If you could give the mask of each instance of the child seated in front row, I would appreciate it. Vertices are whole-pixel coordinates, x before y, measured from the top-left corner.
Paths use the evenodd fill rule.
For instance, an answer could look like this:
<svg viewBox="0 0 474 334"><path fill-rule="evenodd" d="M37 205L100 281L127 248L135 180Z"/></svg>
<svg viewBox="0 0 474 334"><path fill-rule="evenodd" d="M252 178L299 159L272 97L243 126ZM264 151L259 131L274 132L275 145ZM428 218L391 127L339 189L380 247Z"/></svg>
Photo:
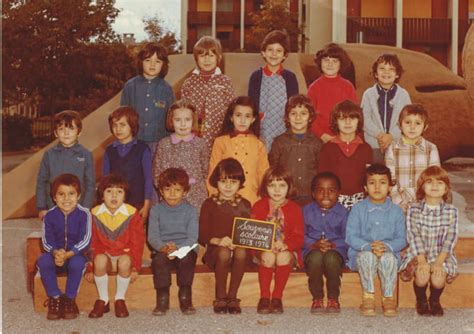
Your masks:
<svg viewBox="0 0 474 334"><path fill-rule="evenodd" d="M329 171L337 175L340 180L342 185L338 200L345 207L349 209L355 204L364 198L364 179L366 167L372 163L372 150L368 144L358 135L362 130L364 121L362 111L359 106L348 100L346 100L336 105L331 115L331 129L338 135L329 142L323 145L320 154L319 172Z"/></svg>
<svg viewBox="0 0 474 334"><path fill-rule="evenodd" d="M261 251L257 253L260 263L259 267L260 299L256 311L261 314L276 313L283 313L283 307L282 300L283 292L295 261L302 267L302 260L301 249L303 245L304 235L303 217L300 206L289 199L292 189L291 175L280 166L266 170L260 189L261 199L255 203L252 209L252 218L273 222L277 225L272 251ZM269 290L274 273L275 279L274 287L272 292Z"/></svg>
<svg viewBox="0 0 474 334"><path fill-rule="evenodd" d="M186 201L184 197L190 188L188 174L181 168L168 168L160 174L157 182L163 201L152 207L150 214L148 241L154 252L152 263L154 286L156 290L156 305L152 315L165 315L169 308L169 292L171 284L171 270L175 268L177 276L178 294L180 308L183 314L194 314L195 310L192 303L192 286L197 255L198 247L190 250L182 259L170 254L185 246L192 247L197 243L198 235L198 221L196 208Z"/></svg>
<svg viewBox="0 0 474 334"><path fill-rule="evenodd" d="M267 154L263 142L259 140L259 118L257 108L251 99L247 96L239 96L232 101L228 108L221 131L220 136L215 139L212 150L209 163L209 175L213 172L216 166L222 159L233 158L239 161L245 173L245 184L243 183L238 193L253 204L258 200L258 190L265 172L269 166ZM210 194L216 193L216 189L212 187L212 184L208 184L208 189Z"/></svg>
<svg viewBox="0 0 474 334"><path fill-rule="evenodd" d="M125 302L125 295L130 282L134 282L137 278L141 265L145 236L142 218L136 208L126 203L129 192L128 184L121 176L110 174L101 179L97 191L97 200L100 204L92 209L93 220L91 249L93 258L93 272L86 274L86 279L90 282L95 281L99 297L95 302L93 309L89 314L89 318L99 318L109 311L108 276L108 271L117 272L116 281L116 290L114 308L116 317L123 318L129 315Z"/></svg>
<svg viewBox="0 0 474 334"><path fill-rule="evenodd" d="M394 203L400 205L405 212L410 204L416 200L416 189L417 181L421 173L427 168L431 166L440 166L440 160L438 150L436 145L423 138L423 134L428 126L428 113L421 104L409 104L402 109L399 119L398 124L401 129L402 137L392 143L388 148L385 154L385 164L390 169L392 177L395 183L391 191L391 198Z"/></svg>
<svg viewBox="0 0 474 334"><path fill-rule="evenodd" d="M250 218L251 203L237 193L242 187L246 179L244 171L240 163L231 157L219 162L211 174L209 182L214 187L218 189L218 193L213 195L204 202L202 206L199 221L199 244L207 246L203 260L215 273L215 291L216 299L213 304L214 312L218 314L241 314L240 301L236 296L245 271L247 253L245 248L234 246L231 240L234 217ZM231 272L230 284L227 291L227 276Z"/></svg>
<svg viewBox="0 0 474 334"><path fill-rule="evenodd" d="M305 95L296 95L289 98L285 111L285 122L288 129L274 140L269 155L269 162L272 167L279 165L283 166L290 174L293 180L294 190L291 199L295 201L302 206L311 202L311 191L310 184L317 171L319 162L319 155L322 144L321 140L315 136L308 128L315 117L315 112L310 100Z"/></svg>
<svg viewBox="0 0 474 334"><path fill-rule="evenodd" d="M132 107L126 106L121 106L112 112L108 117L109 128L111 132L115 137L115 141L106 148L103 158L103 176L113 173L121 176L125 179L129 186L129 196L127 200L128 203L138 209L145 223L148 216L154 189L151 174L151 152L149 146L143 141L137 139L136 137L139 130L139 115Z"/></svg>
<svg viewBox="0 0 474 334"><path fill-rule="evenodd" d="M37 266L48 298L48 306L47 319L51 320L76 318L79 314L75 299L77 295L87 260L85 253L89 246L91 234L91 216L89 210L78 204L81 194L81 185L78 177L71 174L61 174L54 179L51 186L51 196L56 205L47 212L44 218L42 244L45 251L37 260ZM59 272L67 272L67 282L64 296L58 286L57 276Z"/></svg>
<svg viewBox="0 0 474 334"><path fill-rule="evenodd" d="M346 230L346 242L349 246L348 255L349 260L348 265L350 269L359 272L363 293L362 303L360 307L363 316L375 316L375 302L374 298L375 288L375 279L378 273L381 282L383 311L385 316L397 316L397 301L394 295L398 269L400 262L400 252L406 245L406 234L405 217L401 208L393 203L388 196L392 183L390 171L386 166L379 164L373 164L367 168L365 189L368 194L367 198L353 206L348 218Z"/></svg>
<svg viewBox="0 0 474 334"><path fill-rule="evenodd" d="M415 276L413 284L416 300L416 310L419 315L443 316L444 312L439 300L446 282L451 283L457 275L457 262L454 252L458 236L458 209L450 204L446 203L451 186L447 171L437 166L431 166L421 173L417 183L417 201L409 206L407 217L407 237L409 245L406 258L403 263L402 269L408 266L415 268ZM430 295L428 303L426 292L428 284L430 285Z"/></svg>
<svg viewBox="0 0 474 334"><path fill-rule="evenodd" d="M94 200L95 178L95 172L93 158L91 152L78 143L78 138L80 135L82 128L81 116L77 111L67 110L59 113L54 116L54 133L59 143L48 150L43 155L38 173L36 187L36 205L39 212L39 218L43 219L48 210L54 206L54 197L50 193L51 185L54 179L58 176L65 173L69 173L77 176L80 181L82 191L82 195L79 203L83 206L90 209Z"/></svg>
<svg viewBox="0 0 474 334"><path fill-rule="evenodd" d="M364 133L366 142L373 148L374 162L381 163L384 161L384 153L393 140L398 140L401 135L397 122L401 111L404 106L411 103L410 97L407 91L398 84L403 72L403 69L399 59L396 54L383 54L377 58L372 67L372 75L377 82L371 87L366 90L363 95L361 105L364 115Z"/></svg>
<svg viewBox="0 0 474 334"><path fill-rule="evenodd" d="M305 231L303 253L308 279L308 286L313 298L313 302L311 306L311 313L340 313L339 299L342 273L347 257L347 245L345 241L345 236L348 212L337 200L341 186L339 178L331 172L323 172L316 175L312 180L311 185L314 201L303 208ZM326 279L327 297L327 305L324 309L324 287L323 275Z"/></svg>

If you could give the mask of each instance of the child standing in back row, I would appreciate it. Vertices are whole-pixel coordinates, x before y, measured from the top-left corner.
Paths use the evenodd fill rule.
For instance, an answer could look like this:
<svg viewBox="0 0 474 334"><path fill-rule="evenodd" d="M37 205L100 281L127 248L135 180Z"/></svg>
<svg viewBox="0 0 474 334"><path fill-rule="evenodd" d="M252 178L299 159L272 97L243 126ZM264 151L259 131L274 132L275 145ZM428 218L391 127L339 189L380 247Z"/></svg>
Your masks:
<svg viewBox="0 0 474 334"><path fill-rule="evenodd" d="M376 60L372 66L372 74L377 83L365 91L363 95L361 105L364 115L364 132L366 142L372 147L374 156L374 162L380 163L383 162L384 153L388 147L394 140L398 140L401 135L397 122L400 112L404 106L411 103L410 97L407 91L398 84L403 72L403 69L399 59L396 54L383 54Z"/></svg>
<svg viewBox="0 0 474 334"><path fill-rule="evenodd" d="M261 120L260 124L261 128L261 139L265 143L267 151L269 152L274 138L286 131L285 122L285 108L288 98L298 93L298 83L295 74L288 70L284 69L282 65L288 56L290 49L289 39L287 34L283 31L275 30L266 35L261 45L261 54L265 62L265 66L253 72L249 80L248 89L248 94L252 99L258 108Z"/></svg>
<svg viewBox="0 0 474 334"><path fill-rule="evenodd" d="M168 67L169 63L167 51L164 47L157 43L148 43L139 51L137 58L137 67L138 75L127 81L123 90L120 102L122 106L130 106L139 114L139 124L138 128L137 139L142 140L150 146L151 152L154 152L155 146L159 140L168 135L165 126L165 122L166 112L175 99L172 88L164 79L168 72Z"/></svg>
<svg viewBox="0 0 474 334"><path fill-rule="evenodd" d="M215 141L212 150L209 165L209 174L211 174L215 167L221 160L231 157L239 161L243 168L245 173L245 184L243 184L239 194L254 204L258 198L258 189L264 174L269 166L267 155L264 144L258 139L259 131L259 120L256 108L252 100L246 96L240 96L233 100L228 108L220 136ZM216 192L212 185L208 185L208 189L211 194Z"/></svg>
<svg viewBox="0 0 474 334"><path fill-rule="evenodd" d="M404 107L400 114L398 123L402 133L402 137L392 143L388 148L385 155L385 164L391 171L392 178L394 179L394 185L391 191L391 198L394 203L400 205L405 212L410 204L416 200L416 186L419 175L428 167L433 166L440 166L440 160L438 150L436 145L423 138L423 134L428 126L428 114L421 104L409 104Z"/></svg>
<svg viewBox="0 0 474 334"><path fill-rule="evenodd" d="M204 139L209 150L211 150L213 143L221 128L223 123L226 110L235 95L230 78L222 73L219 65L222 60L222 48L219 40L209 36L205 36L198 40L193 49L193 53L196 64L196 68L192 73L190 77L185 80L181 88L181 98L185 99L193 105L197 111L198 130L197 134Z"/></svg>
<svg viewBox="0 0 474 334"><path fill-rule="evenodd" d="M407 237L409 245L407 255L401 268L409 266L416 268L413 285L416 298L416 310L419 315L443 316L444 312L440 302L440 298L446 282L451 283L457 275L457 262L454 252L458 236L458 209L446 202L450 189L450 182L447 172L438 166L431 166L421 173L417 183L417 202L410 205L407 216ZM430 296L428 301L426 294L428 283L430 287Z"/></svg>
<svg viewBox="0 0 474 334"><path fill-rule="evenodd" d="M330 43L324 49L320 50L316 53L315 61L316 65L322 75L312 83L308 89L308 96L312 102L317 116L313 122L311 128L314 134L320 138L324 143L328 142L335 137L335 133L330 127L330 114L336 104L347 99L357 103L357 97L354 87L351 82L343 78L340 73L350 65L350 60L345 52L341 47L334 43Z"/></svg>

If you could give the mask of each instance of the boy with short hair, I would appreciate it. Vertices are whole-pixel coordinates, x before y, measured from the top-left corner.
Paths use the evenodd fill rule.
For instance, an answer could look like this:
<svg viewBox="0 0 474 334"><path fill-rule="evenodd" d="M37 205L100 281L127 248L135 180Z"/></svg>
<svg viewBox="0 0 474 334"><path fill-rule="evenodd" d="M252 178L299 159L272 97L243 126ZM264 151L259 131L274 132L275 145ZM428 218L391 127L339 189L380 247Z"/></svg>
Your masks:
<svg viewBox="0 0 474 334"><path fill-rule="evenodd" d="M191 250L181 259L170 254L186 246L191 247L198 243L198 216L196 208L183 199L190 188L188 174L181 168L169 168L160 174L157 185L164 200L151 208L148 235L148 241L154 252L152 263L154 286L156 290L156 305L152 315L165 315L169 308L169 291L171 283L171 270L175 268L177 276L178 294L180 308L183 314L195 314L195 309L192 303L192 286L197 255L198 246Z"/></svg>
<svg viewBox="0 0 474 334"><path fill-rule="evenodd" d="M82 129L82 124L80 115L77 111L66 110L59 113L54 116L54 133L59 143L45 152L42 159L38 173L36 187L36 206L39 212L39 218L43 219L47 211L55 205L50 194L50 187L54 179L58 176L65 173L69 173L78 176L83 194L80 202L84 207L91 208L93 201L95 185L95 172L93 160L91 152L78 143L78 139Z"/></svg>
<svg viewBox="0 0 474 334"><path fill-rule="evenodd" d="M73 319L77 317L79 312L75 301L87 260L85 254L89 246L91 235L91 216L89 210L78 204L81 194L81 185L78 177L71 174L61 174L54 179L51 186L51 196L56 205L48 211L44 217L42 244L45 251L37 260L37 266L48 298L47 320L68 319ZM67 272L67 282L64 296L58 286L57 276L59 272Z"/></svg>
<svg viewBox="0 0 474 334"><path fill-rule="evenodd" d="M290 51L290 47L288 35L284 32L279 30L274 30L266 35L261 45L261 54L265 62L265 66L253 72L250 77L248 87L248 94L257 106L261 116L261 138L269 152L272 145L273 139L286 131L284 118L285 110L285 105L290 97L298 93L298 83L294 73L283 68L282 64L288 56Z"/></svg>
<svg viewBox="0 0 474 334"><path fill-rule="evenodd" d="M403 107L411 102L408 92L398 84L403 72L403 68L397 55L393 54L383 54L372 64L372 74L377 83L366 90L363 95L361 105L364 115L364 132L366 142L372 147L374 155L374 162L378 163L383 162L384 153L387 148L394 140L398 140L401 135L400 130L396 122Z"/></svg>
<svg viewBox="0 0 474 334"><path fill-rule="evenodd" d="M269 162L272 167L282 165L292 176L294 188L294 194L290 198L295 201L302 207L312 201L311 181L316 174L319 163L319 154L323 143L309 130L309 126L315 117L315 112L310 100L305 95L296 95L289 98L285 108L285 123L287 127L287 131L274 139L269 156Z"/></svg>
<svg viewBox="0 0 474 334"><path fill-rule="evenodd" d="M152 164L151 150L146 143L136 138L139 128L139 117L135 110L129 106L121 106L112 112L108 117L109 128L116 140L106 148L103 160L103 176L113 173L119 175L125 179L129 186L129 192L128 203L138 209L145 222L149 213L151 200L153 195Z"/></svg>
<svg viewBox="0 0 474 334"><path fill-rule="evenodd" d="M428 126L428 113L421 104L409 104L404 107L400 114L398 124L401 130L402 136L388 147L385 156L385 164L390 169L392 177L394 181L394 185L391 191L391 196L393 203L400 205L405 212L410 204L416 201L416 189L418 177L427 168L431 166L440 166L440 160L438 150L436 145L423 138L423 134Z"/></svg>
<svg viewBox="0 0 474 334"><path fill-rule="evenodd" d="M348 218L346 230L346 242L349 246L348 255L348 265L351 270L358 271L363 289L363 297L360 309L363 316L375 316L374 284L377 273L381 281L383 312L385 316L397 316L397 303L394 293L398 269L401 263L400 252L407 244L406 239L406 233L405 216L401 208L393 203L388 196L392 183L390 171L387 167L381 164L373 164L366 169L366 176L365 189L369 197L354 205L351 210Z"/></svg>
<svg viewBox="0 0 474 334"><path fill-rule="evenodd" d="M100 297L95 302L93 309L89 314L89 318L98 318L109 311L108 278L108 270L112 268L112 272L117 272L116 281L116 291L114 309L116 317L123 318L129 315L125 302L125 295L130 282L134 282L137 278L140 269L145 241L145 236L142 218L137 209L126 203L129 192L128 183L120 176L112 174L102 177L97 190L97 200L100 204L92 209L93 220L91 245L93 260L93 272L87 274L86 279L91 283L94 279Z"/></svg>
<svg viewBox="0 0 474 334"><path fill-rule="evenodd" d="M348 212L338 201L338 197L341 186L339 178L330 171L316 174L311 183L311 188L314 201L303 208L305 231L305 237L303 253L308 279L308 286L313 298L311 313L340 313L340 308L339 300L342 271L347 259L347 245L345 241L345 234ZM326 279L327 295L328 300L326 308L324 308L324 286L323 275Z"/></svg>

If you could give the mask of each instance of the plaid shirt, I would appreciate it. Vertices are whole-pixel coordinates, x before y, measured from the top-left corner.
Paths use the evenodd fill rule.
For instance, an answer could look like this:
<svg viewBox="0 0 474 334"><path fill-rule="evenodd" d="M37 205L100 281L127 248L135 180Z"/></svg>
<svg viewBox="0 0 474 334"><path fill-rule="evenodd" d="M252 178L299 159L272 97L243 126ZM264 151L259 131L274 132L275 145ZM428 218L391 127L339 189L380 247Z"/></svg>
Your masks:
<svg viewBox="0 0 474 334"><path fill-rule="evenodd" d="M428 207L424 201L414 203L409 207L407 215L407 238L409 247L401 268L404 269L412 259L419 255L424 254L428 263L433 263L441 252L446 252L448 255L443 265L449 276L455 276L457 273L457 261L454 254L454 248L457 242L458 236L458 209L450 204L443 202L438 206L433 209Z"/></svg>
<svg viewBox="0 0 474 334"><path fill-rule="evenodd" d="M408 144L404 143L402 138L395 141L389 146L385 154L385 164L391 171L392 178L395 184L392 188L391 195L392 201L396 204L403 204L407 205L416 200L416 187L418 178L425 169L433 165L440 166L440 160L437 146L421 137L415 144Z"/></svg>

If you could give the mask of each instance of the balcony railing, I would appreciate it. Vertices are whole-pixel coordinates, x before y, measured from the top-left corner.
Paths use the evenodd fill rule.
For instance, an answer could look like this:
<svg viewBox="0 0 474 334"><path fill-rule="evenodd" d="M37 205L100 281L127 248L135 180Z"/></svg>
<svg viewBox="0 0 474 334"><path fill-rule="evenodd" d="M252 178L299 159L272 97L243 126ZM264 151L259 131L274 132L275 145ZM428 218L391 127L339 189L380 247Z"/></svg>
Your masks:
<svg viewBox="0 0 474 334"><path fill-rule="evenodd" d="M403 44L450 45L451 37L451 19L445 18L403 18ZM347 22L347 41L350 43L358 42L362 32L362 42L372 44L396 45L396 18L360 17L348 17ZM459 20L459 42L462 46L467 31L474 20Z"/></svg>

